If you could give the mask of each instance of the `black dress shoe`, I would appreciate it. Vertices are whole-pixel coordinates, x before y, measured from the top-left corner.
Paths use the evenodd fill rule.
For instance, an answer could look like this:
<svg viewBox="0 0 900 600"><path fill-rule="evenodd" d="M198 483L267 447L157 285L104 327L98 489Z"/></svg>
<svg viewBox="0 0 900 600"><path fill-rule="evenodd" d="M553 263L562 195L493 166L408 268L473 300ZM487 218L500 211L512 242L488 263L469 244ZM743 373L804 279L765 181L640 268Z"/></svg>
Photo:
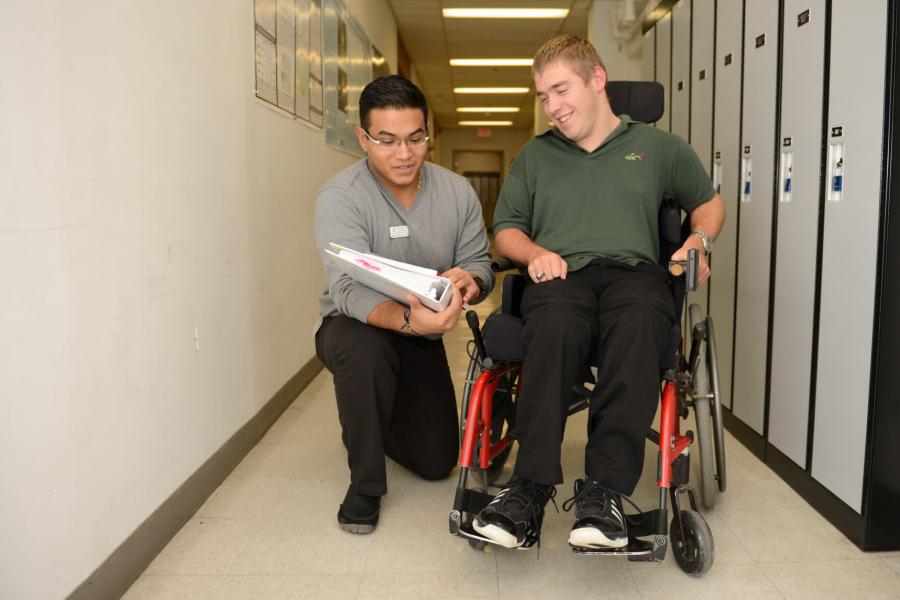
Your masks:
<svg viewBox="0 0 900 600"><path fill-rule="evenodd" d="M346 531L357 534L368 534L374 531L378 522L380 507L380 497L360 494L348 489L337 516L338 522L341 528Z"/></svg>

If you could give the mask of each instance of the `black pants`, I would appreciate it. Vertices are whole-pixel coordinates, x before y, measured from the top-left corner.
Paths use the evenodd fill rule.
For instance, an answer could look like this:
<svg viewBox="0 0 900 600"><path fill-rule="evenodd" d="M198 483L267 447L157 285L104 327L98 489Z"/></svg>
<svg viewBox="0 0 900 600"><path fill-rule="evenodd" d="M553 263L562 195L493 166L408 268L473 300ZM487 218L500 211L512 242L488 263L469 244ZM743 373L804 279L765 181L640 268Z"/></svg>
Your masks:
<svg viewBox="0 0 900 600"><path fill-rule="evenodd" d="M432 480L445 478L457 463L459 442L455 396L443 342L398 334L340 315L325 319L316 336L316 354L333 375L338 411L351 474L351 489L358 493L377 496L386 495L385 455L424 478Z"/></svg>
<svg viewBox="0 0 900 600"><path fill-rule="evenodd" d="M644 264L634 267L600 258L578 271L569 273L567 279L527 285L523 297L525 360L523 368L523 388L518 410L517 433L520 445L515 471L518 476L546 484L563 483L560 449L573 387L592 351L597 351L598 380L588 415L588 440L585 452L585 472L588 477L601 482L620 493L631 495L642 471L646 436L655 414L660 392L660 367L674 320L674 303L664 270L656 265Z"/></svg>

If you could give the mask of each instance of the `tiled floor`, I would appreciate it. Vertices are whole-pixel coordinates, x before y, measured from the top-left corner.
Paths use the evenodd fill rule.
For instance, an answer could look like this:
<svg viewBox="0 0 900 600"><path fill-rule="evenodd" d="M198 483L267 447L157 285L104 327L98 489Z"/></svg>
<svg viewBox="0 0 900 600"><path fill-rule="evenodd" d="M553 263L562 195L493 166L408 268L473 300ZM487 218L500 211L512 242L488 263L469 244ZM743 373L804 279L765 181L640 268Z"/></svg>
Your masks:
<svg viewBox="0 0 900 600"><path fill-rule="evenodd" d="M334 517L349 481L329 373L323 372L313 381L264 438L146 570L124 597L130 600L157 599L418 598L682 598L699 599L900 598L900 553L867 554L860 551L733 438L727 437L729 487L714 510L704 512L715 539L715 564L702 579L686 576L669 556L663 564L631 563L621 559L574 556L566 542L572 515L549 510L544 523L542 551L472 550L463 540L448 535L447 522L456 482L455 476L440 482L419 481L399 466L389 463L389 494L384 500L380 525L373 535L357 536L340 531ZM570 481L580 474L586 416L581 413L571 418L563 451L564 470ZM469 338L463 323L446 339L455 381L462 381L468 361L464 345ZM655 505L655 451L648 447L644 476L633 499L644 509ZM487 302L477 308L483 318L495 304ZM569 482L559 488L560 499L571 495Z"/></svg>

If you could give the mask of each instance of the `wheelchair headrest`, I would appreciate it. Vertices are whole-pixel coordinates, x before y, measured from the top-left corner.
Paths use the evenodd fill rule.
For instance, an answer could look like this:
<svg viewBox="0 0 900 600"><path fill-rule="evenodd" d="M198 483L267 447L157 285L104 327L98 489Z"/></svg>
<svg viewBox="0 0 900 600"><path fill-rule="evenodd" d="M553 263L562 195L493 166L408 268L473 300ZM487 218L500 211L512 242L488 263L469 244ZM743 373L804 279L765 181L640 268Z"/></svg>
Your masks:
<svg viewBox="0 0 900 600"><path fill-rule="evenodd" d="M625 114L629 115L633 120L645 123L653 123L660 119L664 112L664 94L663 87L660 83L651 81L608 81L606 87L607 94L612 110L616 115Z"/></svg>

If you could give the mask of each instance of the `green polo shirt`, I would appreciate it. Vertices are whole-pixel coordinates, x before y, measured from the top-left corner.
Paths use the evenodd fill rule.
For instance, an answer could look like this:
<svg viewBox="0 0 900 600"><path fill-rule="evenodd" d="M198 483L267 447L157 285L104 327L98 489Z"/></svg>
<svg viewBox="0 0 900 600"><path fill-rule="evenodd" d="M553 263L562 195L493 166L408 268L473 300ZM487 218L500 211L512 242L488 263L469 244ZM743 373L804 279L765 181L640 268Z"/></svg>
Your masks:
<svg viewBox="0 0 900 600"><path fill-rule="evenodd" d="M694 150L679 137L620 115L621 122L598 148L588 153L554 128L528 142L519 153L507 174L494 214L494 233L510 228L520 229L537 244L561 255L571 271L576 271L600 256L633 265L642 262L657 263L659 252L658 214L665 199L674 199L688 212L712 198L716 191Z"/></svg>

